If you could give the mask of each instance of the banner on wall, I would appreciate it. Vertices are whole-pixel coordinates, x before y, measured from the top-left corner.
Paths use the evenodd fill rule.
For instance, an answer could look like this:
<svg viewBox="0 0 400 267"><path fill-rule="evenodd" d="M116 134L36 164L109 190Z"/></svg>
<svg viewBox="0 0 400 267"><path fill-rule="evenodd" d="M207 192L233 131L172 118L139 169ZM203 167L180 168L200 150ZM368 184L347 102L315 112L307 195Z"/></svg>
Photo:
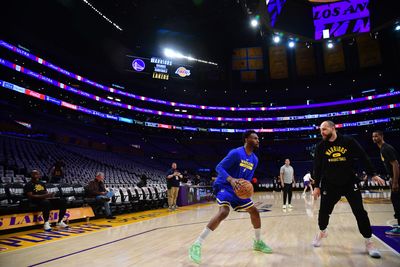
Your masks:
<svg viewBox="0 0 400 267"><path fill-rule="evenodd" d="M281 45L282 46L271 46L269 49L269 55L270 71L270 75L272 79L281 79L288 78L288 69L287 56L286 47Z"/></svg>

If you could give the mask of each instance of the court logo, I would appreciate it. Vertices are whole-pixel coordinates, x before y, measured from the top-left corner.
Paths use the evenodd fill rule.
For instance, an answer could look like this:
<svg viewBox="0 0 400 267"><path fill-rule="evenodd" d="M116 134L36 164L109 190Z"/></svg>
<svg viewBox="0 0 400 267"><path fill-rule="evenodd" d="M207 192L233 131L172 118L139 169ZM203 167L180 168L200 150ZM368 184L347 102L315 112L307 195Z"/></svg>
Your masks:
<svg viewBox="0 0 400 267"><path fill-rule="evenodd" d="M145 64L143 60L139 59L135 59L134 61L133 59L132 65L133 69L138 72L140 72L144 70L145 68Z"/></svg>
<svg viewBox="0 0 400 267"><path fill-rule="evenodd" d="M179 67L176 71L175 73L181 77L184 77L182 78L189 76L190 76L191 72L190 74L190 70L189 70L184 67Z"/></svg>

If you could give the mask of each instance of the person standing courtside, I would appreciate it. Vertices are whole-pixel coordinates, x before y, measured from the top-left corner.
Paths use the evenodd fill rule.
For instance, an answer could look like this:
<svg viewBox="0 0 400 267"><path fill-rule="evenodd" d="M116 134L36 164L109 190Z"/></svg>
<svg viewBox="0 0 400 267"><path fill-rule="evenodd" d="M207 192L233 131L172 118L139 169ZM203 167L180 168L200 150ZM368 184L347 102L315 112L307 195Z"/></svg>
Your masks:
<svg viewBox="0 0 400 267"><path fill-rule="evenodd" d="M321 196L320 208L318 218L319 231L316 235L312 243L313 247L320 247L322 239L327 237L327 228L330 216L337 202L344 196L345 196L356 219L359 230L365 239L366 252L373 258L381 258L380 252L374 246L371 240L372 232L370 221L368 215L363 206L362 197L360 190L357 184L354 167L355 159L358 158L362 160L366 168L367 174L372 176L372 180L384 186L384 180L377 176L374 168L369 158L364 150L356 140L349 136L342 135L336 132L335 125L332 121L324 121L320 126L320 132L323 140L316 146L314 164L314 172L315 186L313 194L315 199Z"/></svg>
<svg viewBox="0 0 400 267"><path fill-rule="evenodd" d="M285 162L285 166L284 164L280 169L280 178L281 184L283 191L283 209L286 210L286 208L292 209L294 207L291 205L292 193L292 187L295 182L294 175L294 170L292 166L290 164L290 160L286 158ZM287 206L286 204L286 200L288 204Z"/></svg>
<svg viewBox="0 0 400 267"><path fill-rule="evenodd" d="M302 195L303 199L306 195L306 193L308 186L310 189L311 194L313 191L312 184L310 184L314 181L311 177L311 175L310 171L303 177L304 185L304 189Z"/></svg>
<svg viewBox="0 0 400 267"><path fill-rule="evenodd" d="M388 235L400 236L400 203L399 180L399 172L400 174L399 162L400 158L398 152L389 144L384 141L382 131L374 131L372 136L373 142L377 144L380 149L381 158L388 174L391 178L391 201L395 212L394 216L397 220L397 225L394 225L393 229L384 233Z"/></svg>
<svg viewBox="0 0 400 267"><path fill-rule="evenodd" d="M180 180L183 176L182 175L177 169L177 165L174 161L171 166L171 168L167 173L166 177L167 179L168 199L168 211L172 211L178 208L176 204L179 191Z"/></svg>

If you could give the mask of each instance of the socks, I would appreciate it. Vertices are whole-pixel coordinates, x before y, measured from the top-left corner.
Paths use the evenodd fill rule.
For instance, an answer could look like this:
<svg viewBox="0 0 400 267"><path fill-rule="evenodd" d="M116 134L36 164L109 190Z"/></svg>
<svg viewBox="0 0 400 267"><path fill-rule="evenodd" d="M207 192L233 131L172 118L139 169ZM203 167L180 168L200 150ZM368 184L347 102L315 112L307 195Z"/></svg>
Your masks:
<svg viewBox="0 0 400 267"><path fill-rule="evenodd" d="M203 230L203 231L199 236L196 241L196 243L202 244L206 238L212 231L212 230L207 227Z"/></svg>
<svg viewBox="0 0 400 267"><path fill-rule="evenodd" d="M261 228L257 228L259 229L254 229L255 231L255 240L258 241L261 239Z"/></svg>

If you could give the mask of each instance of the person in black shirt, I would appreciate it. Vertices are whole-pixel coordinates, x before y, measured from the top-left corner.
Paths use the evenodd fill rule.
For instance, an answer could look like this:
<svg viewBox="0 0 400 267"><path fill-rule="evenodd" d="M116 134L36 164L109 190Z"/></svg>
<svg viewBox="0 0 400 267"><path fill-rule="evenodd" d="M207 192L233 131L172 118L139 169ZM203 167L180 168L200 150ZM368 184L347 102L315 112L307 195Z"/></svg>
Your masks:
<svg viewBox="0 0 400 267"><path fill-rule="evenodd" d="M142 174L140 178L140 181L137 183L137 187L142 188L142 187L146 187L147 185L147 179L148 179L146 175L144 174Z"/></svg>
<svg viewBox="0 0 400 267"><path fill-rule="evenodd" d="M356 158L360 158L365 165L367 174L372 176L372 180L383 186L385 181L375 174L375 170L369 158L364 150L356 140L351 137L342 135L336 132L335 125L332 121L324 121L320 126L320 132L323 140L316 146L314 164L314 170L315 188L313 192L314 198L317 199L322 193L318 221L320 232L318 232L312 243L314 247L319 247L323 238L327 237L326 229L328 225L330 216L336 203L340 200L342 196L345 196L350 205L357 222L360 233L364 236L365 240L366 250L371 257L380 258L380 253L374 246L371 240L372 232L369 217L363 206L361 193L356 180L354 166L354 162Z"/></svg>
<svg viewBox="0 0 400 267"><path fill-rule="evenodd" d="M48 193L48 192L44 183L40 181L41 175L38 170L33 170L31 173L32 180L24 186L24 191L28 198L41 209L43 215L44 225L44 231L51 231L51 227L49 221L50 210L55 209L55 208L59 209L59 216L57 226L60 228L68 228L68 225L63 222L64 216L66 212L66 205L65 201L59 198L55 198L53 193Z"/></svg>
<svg viewBox="0 0 400 267"><path fill-rule="evenodd" d="M59 160L58 160L51 169L50 172L50 182L55 183L60 183L61 181L64 177L65 172L64 169L65 165L63 161Z"/></svg>
<svg viewBox="0 0 400 267"><path fill-rule="evenodd" d="M392 230L384 232L389 235L400 236L400 203L399 180L399 175L400 171L399 164L400 158L398 152L389 144L384 141L383 131L374 131L372 135L373 142L377 144L380 149L381 158L383 162L387 172L391 178L391 201L395 212L394 216L397 220L397 225L394 226Z"/></svg>
<svg viewBox="0 0 400 267"><path fill-rule="evenodd" d="M177 165L174 161L171 166L171 168L167 173L166 177L167 179L168 199L168 203L169 207L168 210L171 211L177 209L176 201L177 201L178 194L179 190L180 180L183 176L182 175L177 169Z"/></svg>

